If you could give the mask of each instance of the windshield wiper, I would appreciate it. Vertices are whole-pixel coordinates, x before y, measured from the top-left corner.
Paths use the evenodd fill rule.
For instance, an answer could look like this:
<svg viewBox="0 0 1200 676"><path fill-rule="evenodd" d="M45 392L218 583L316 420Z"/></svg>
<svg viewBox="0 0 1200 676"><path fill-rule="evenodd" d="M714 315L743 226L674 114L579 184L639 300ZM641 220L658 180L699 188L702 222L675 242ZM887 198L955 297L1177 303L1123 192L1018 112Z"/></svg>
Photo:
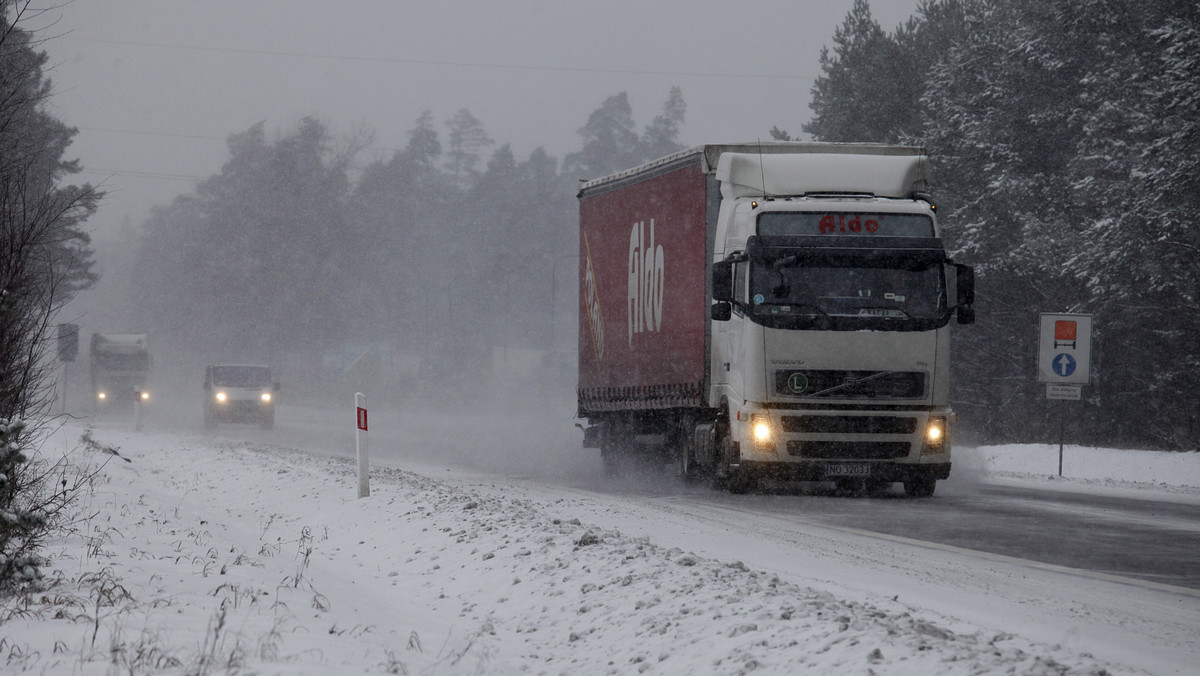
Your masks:
<svg viewBox="0 0 1200 676"><path fill-rule="evenodd" d="M853 306L853 309L860 310L897 310L901 312L905 318L913 318L913 315L904 308L898 304L858 304ZM879 315L883 317L888 315Z"/></svg>
<svg viewBox="0 0 1200 676"><path fill-rule="evenodd" d="M804 308L809 308L816 311L820 316L827 317L829 316L825 310L816 304L802 301L765 301L756 305L759 306L793 307Z"/></svg>
<svg viewBox="0 0 1200 676"><path fill-rule="evenodd" d="M882 371L871 375L856 379L849 380L836 386L819 391L809 396L816 397L824 395L829 393L856 386L862 383L866 382L886 376L897 372L893 371Z"/></svg>

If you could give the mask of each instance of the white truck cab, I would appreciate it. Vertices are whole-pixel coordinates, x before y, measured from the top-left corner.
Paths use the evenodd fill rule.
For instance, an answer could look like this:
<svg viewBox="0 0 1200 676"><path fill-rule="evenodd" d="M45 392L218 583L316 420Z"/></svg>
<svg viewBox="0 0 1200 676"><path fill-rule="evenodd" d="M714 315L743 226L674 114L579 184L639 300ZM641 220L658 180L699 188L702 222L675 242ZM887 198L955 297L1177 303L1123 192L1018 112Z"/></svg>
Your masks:
<svg viewBox="0 0 1200 676"><path fill-rule="evenodd" d="M204 384L205 396L203 414L205 428L214 428L219 423L257 423L264 429L273 428L276 398L281 385L273 379L270 367L256 364L220 364L206 366Z"/></svg>

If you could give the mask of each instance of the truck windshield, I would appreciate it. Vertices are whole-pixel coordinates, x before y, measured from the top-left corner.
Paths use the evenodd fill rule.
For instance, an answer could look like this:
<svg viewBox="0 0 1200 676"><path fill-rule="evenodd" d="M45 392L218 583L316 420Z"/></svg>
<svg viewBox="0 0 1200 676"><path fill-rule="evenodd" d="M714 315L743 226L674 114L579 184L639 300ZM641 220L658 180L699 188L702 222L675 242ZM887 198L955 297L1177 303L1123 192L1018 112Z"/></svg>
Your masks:
<svg viewBox="0 0 1200 676"><path fill-rule="evenodd" d="M775 317L864 318L883 321L881 328L886 328L888 322L914 322L923 326L947 316L943 267L936 263L917 263L903 264L897 261L881 265L840 266L799 264L795 257L785 257L770 263L757 262L751 265L749 303L751 315L755 317ZM881 323L873 320L870 325L875 326ZM844 321L837 323L853 328Z"/></svg>
<svg viewBox="0 0 1200 676"><path fill-rule="evenodd" d="M271 381L270 369L266 367L244 366L220 366L212 368L212 377L214 385L229 387L264 387L270 385Z"/></svg>

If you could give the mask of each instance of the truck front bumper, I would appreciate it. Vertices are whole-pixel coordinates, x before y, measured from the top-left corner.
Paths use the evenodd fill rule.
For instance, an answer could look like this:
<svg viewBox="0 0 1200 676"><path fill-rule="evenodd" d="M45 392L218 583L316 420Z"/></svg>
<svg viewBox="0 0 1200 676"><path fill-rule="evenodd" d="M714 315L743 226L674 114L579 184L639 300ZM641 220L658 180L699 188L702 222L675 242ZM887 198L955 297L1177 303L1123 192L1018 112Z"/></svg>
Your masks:
<svg viewBox="0 0 1200 676"><path fill-rule="evenodd" d="M842 478L858 478L888 481L902 481L916 474L944 479L949 475L951 423L955 417L950 409L893 410L781 408L755 407L738 412L731 431L737 441L737 457L729 459L730 465L745 471L800 480L830 480Z"/></svg>

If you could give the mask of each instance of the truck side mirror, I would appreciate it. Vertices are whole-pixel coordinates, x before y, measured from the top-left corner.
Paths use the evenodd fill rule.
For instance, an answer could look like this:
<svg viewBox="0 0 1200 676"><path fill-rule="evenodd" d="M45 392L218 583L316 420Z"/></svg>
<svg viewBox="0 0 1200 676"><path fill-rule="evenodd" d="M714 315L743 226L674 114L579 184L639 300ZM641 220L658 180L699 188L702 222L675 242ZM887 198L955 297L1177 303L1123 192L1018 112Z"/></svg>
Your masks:
<svg viewBox="0 0 1200 676"><path fill-rule="evenodd" d="M711 273L712 296L714 301L723 302L727 303L733 300L733 262L727 260L712 264Z"/></svg>
<svg viewBox="0 0 1200 676"><path fill-rule="evenodd" d="M711 313L711 319L714 321L730 321L732 314L732 304L727 301L721 301L711 305L710 311Z"/></svg>
<svg viewBox="0 0 1200 676"><path fill-rule="evenodd" d="M955 264L956 276L956 286L957 296L956 301L957 323L962 324L970 324L975 322L975 312L973 307L974 297L974 275L973 268L964 264Z"/></svg>

